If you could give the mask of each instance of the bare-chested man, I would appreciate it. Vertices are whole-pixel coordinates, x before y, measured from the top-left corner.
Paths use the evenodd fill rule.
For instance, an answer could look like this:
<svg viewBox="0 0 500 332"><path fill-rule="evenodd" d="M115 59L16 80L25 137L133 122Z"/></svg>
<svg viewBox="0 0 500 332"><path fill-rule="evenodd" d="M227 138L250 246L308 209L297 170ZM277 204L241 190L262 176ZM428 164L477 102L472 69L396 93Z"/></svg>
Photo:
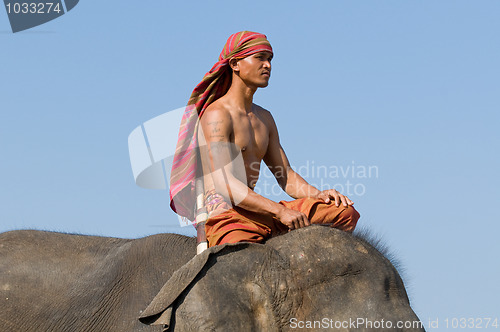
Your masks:
<svg viewBox="0 0 500 332"><path fill-rule="evenodd" d="M353 231L359 218L351 200L334 189L321 191L310 185L297 173L293 170L281 145L276 125L270 112L253 103L253 97L258 88L262 88L268 85L271 73L272 50L264 35L245 31L230 36L221 56L226 67L224 75L227 81L230 76L230 84L223 95L204 107L198 129L198 138L204 177L205 201L209 216L205 226L209 246L245 241L252 242L263 242L269 237L312 224L330 224L334 227L347 231ZM283 190L296 200L289 202L275 202L258 194L253 190L259 177L260 166L263 159ZM228 56L224 59L225 51Z"/></svg>

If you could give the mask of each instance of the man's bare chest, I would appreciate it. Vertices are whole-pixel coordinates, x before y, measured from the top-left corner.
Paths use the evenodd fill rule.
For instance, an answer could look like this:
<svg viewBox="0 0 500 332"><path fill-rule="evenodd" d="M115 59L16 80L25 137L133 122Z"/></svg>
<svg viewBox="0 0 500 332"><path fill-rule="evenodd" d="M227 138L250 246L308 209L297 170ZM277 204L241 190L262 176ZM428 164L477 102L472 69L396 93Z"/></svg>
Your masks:
<svg viewBox="0 0 500 332"><path fill-rule="evenodd" d="M233 119L233 126L234 142L243 153L244 156L248 156L252 159L256 158L261 160L264 156L266 154L269 142L269 129L265 122L257 115L252 113L234 118Z"/></svg>

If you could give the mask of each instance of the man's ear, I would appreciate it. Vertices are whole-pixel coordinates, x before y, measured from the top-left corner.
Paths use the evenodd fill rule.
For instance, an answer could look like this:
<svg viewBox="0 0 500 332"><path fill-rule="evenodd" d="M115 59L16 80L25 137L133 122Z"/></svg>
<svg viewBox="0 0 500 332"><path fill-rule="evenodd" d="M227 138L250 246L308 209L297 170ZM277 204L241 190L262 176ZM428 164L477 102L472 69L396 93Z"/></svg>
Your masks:
<svg viewBox="0 0 500 332"><path fill-rule="evenodd" d="M233 72L238 72L239 70L239 59L233 58L232 57L229 61L229 65Z"/></svg>

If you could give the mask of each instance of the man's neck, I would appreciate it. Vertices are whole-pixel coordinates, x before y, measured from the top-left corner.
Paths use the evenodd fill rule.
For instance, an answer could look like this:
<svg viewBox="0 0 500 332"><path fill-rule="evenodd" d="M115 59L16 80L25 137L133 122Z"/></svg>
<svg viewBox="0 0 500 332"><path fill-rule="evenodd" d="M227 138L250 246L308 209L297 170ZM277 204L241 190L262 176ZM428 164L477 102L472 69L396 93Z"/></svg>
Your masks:
<svg viewBox="0 0 500 332"><path fill-rule="evenodd" d="M252 111L253 101L253 96L257 89L257 88L250 87L245 84L238 78L238 79L233 80L231 85L228 91L225 96L233 103L238 107L248 113Z"/></svg>

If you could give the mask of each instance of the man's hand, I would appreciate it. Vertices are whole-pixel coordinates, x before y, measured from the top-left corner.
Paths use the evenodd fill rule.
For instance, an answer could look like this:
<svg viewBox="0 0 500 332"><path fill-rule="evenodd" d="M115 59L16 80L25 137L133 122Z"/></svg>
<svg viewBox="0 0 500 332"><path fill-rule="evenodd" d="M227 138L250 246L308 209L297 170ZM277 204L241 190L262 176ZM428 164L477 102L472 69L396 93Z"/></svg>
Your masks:
<svg viewBox="0 0 500 332"><path fill-rule="evenodd" d="M285 225L291 230L300 228L305 227L311 225L307 217L304 213L287 208L283 207L280 211L276 217L279 221Z"/></svg>
<svg viewBox="0 0 500 332"><path fill-rule="evenodd" d="M329 203L331 199L333 199L337 208L341 203L346 207L354 204L347 196L340 194L337 190L333 189L329 189L331 190L326 190L322 191L314 197L321 199L327 203Z"/></svg>

